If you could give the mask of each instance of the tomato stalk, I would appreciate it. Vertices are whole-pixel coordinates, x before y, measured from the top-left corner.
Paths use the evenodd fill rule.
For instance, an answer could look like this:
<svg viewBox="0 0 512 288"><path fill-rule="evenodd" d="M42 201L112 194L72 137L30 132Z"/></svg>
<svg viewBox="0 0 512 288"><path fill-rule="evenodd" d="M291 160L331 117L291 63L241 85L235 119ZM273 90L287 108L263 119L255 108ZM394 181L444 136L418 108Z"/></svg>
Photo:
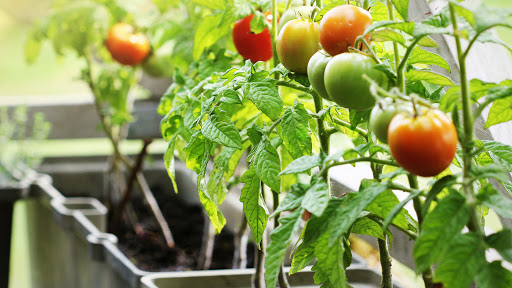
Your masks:
<svg viewBox="0 0 512 288"><path fill-rule="evenodd" d="M405 72L405 68L408 60L413 50L416 47L417 43L424 37L420 37L413 40L413 41L407 49L404 55L397 68L397 74L398 88L404 93L406 93Z"/></svg>
<svg viewBox="0 0 512 288"><path fill-rule="evenodd" d="M472 151L474 143L474 134L473 130L474 126L474 121L471 110L470 93L469 84L467 77L465 58L467 55L467 51L463 54L460 38L458 34L454 33L456 44L459 67L463 117L464 138L461 142L463 153L463 188L470 213L470 217L468 225L468 229L473 232L482 233L477 213L475 209L476 203L472 182L471 172L472 166ZM458 30L458 25L454 8L452 4L449 5L450 18L455 32ZM468 51L471 47L470 45L467 49Z"/></svg>
<svg viewBox="0 0 512 288"><path fill-rule="evenodd" d="M393 21L395 20L394 14L393 5L391 0L387 0L388 15L390 20ZM395 65L399 65L398 64L400 60L399 54L398 45L397 43L393 41L393 49L394 53Z"/></svg>
<svg viewBox="0 0 512 288"><path fill-rule="evenodd" d="M382 63L375 53L366 39L362 36L358 36L355 41L354 46L357 47L362 43L367 49L369 54L368 56L372 58L377 64L381 64ZM355 48L349 47L349 50L354 50L358 52L363 52Z"/></svg>

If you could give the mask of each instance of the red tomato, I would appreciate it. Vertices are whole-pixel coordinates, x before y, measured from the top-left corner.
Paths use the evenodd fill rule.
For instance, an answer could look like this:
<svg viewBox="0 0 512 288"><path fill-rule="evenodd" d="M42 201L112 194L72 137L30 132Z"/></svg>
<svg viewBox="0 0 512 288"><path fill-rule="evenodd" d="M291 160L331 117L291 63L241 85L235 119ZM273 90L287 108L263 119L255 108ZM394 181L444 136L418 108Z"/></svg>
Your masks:
<svg viewBox="0 0 512 288"><path fill-rule="evenodd" d="M349 46L354 46L357 37L363 34L367 27L369 27L372 23L372 19L369 12L359 7L347 4L335 7L328 11L321 20L319 30L319 39L323 49L333 56L341 53L348 52ZM366 39L369 39L367 35Z"/></svg>
<svg viewBox="0 0 512 288"><path fill-rule="evenodd" d="M271 59L273 55L270 31L266 28L260 33L256 34L250 31L250 23L254 16L253 14L248 16L235 22L233 30L233 41L236 48L240 55L246 59L250 60L254 63L260 61L267 61Z"/></svg>
<svg viewBox="0 0 512 288"><path fill-rule="evenodd" d="M106 41L106 46L113 59L124 65L135 66L144 60L150 52L150 45L148 40L145 35L138 33L134 33L134 29L130 24L124 23L117 23L110 28L108 34Z"/></svg>
<svg viewBox="0 0 512 288"><path fill-rule="evenodd" d="M443 171L451 164L456 152L458 139L456 129L451 120L442 112L438 110L432 109L427 111L423 114L415 117L407 113L399 113L392 119L388 129L388 142L392 155L398 164L410 173L425 177L435 176Z"/></svg>

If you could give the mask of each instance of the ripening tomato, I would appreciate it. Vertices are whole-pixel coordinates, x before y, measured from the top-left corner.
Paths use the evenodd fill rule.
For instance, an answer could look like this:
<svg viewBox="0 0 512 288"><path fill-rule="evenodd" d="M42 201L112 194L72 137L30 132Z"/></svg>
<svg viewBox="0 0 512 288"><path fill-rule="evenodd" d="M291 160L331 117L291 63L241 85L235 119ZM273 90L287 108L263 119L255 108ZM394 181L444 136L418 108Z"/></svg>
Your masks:
<svg viewBox="0 0 512 288"><path fill-rule="evenodd" d="M124 65L135 66L144 60L150 52L150 44L146 36L140 33L134 33L134 28L130 24L124 23L117 23L110 28L108 34L106 41L106 47L114 60Z"/></svg>
<svg viewBox="0 0 512 288"><path fill-rule="evenodd" d="M325 70L328 63L332 58L332 57L322 50L320 50L313 55L309 61L307 71L308 78L312 86L318 94L322 97L327 100L331 100L326 90L324 79Z"/></svg>
<svg viewBox="0 0 512 288"><path fill-rule="evenodd" d="M250 23L254 16L253 14L250 15L235 22L232 34L233 36L233 41L236 48L240 55L254 63L260 61L267 61L271 59L273 55L271 37L269 30L266 28L260 33L256 34L250 30Z"/></svg>
<svg viewBox="0 0 512 288"><path fill-rule="evenodd" d="M317 23L296 19L290 21L284 25L276 40L276 48L279 59L285 68L286 67L290 71L302 74L307 74L307 67L310 59L320 48L318 41L318 23Z"/></svg>
<svg viewBox="0 0 512 288"><path fill-rule="evenodd" d="M347 4L345 5L337 6L328 11L321 20L319 30L319 39L323 49L333 56L341 53L348 52L349 46L354 46L357 37L363 34L366 29L371 25L373 21L369 12L359 7ZM369 40L368 35L365 39Z"/></svg>
<svg viewBox="0 0 512 288"><path fill-rule="evenodd" d="M452 121L441 111L434 109L430 109L420 115L415 116L408 113L399 113L392 119L388 129L388 142L392 155L398 164L410 173L425 177L435 176L443 171L451 164L456 152L458 139L456 129Z"/></svg>
<svg viewBox="0 0 512 288"><path fill-rule="evenodd" d="M342 107L349 109L353 109L361 111L370 109L374 107L376 100L370 92L370 83L362 77L366 75L382 87L387 88L388 83L388 79L384 73L378 70L373 68L376 64L374 60L367 56L356 53L343 53L333 57L328 63L325 69L324 79L325 87L330 99Z"/></svg>

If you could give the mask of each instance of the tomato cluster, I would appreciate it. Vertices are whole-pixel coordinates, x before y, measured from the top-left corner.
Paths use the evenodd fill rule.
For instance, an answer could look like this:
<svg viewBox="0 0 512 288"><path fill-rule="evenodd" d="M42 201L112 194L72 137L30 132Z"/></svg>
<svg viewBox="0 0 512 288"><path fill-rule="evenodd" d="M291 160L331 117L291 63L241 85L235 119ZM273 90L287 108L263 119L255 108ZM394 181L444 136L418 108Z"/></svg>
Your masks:
<svg viewBox="0 0 512 288"><path fill-rule="evenodd" d="M134 66L142 62L149 54L151 47L149 42L145 35L140 33L134 33L134 28L130 24L124 23L115 23L109 30L105 44L113 59L124 65Z"/></svg>

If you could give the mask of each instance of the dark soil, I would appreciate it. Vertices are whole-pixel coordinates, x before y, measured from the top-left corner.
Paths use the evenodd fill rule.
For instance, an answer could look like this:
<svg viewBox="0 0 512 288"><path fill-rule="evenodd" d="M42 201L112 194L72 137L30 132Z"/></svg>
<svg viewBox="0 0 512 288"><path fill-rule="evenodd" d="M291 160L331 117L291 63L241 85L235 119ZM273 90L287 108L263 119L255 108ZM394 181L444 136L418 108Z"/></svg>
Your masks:
<svg viewBox="0 0 512 288"><path fill-rule="evenodd" d="M121 227L116 235L119 239L119 247L135 264L141 270L154 272L161 271L179 271L198 270L198 260L201 248L204 220L203 207L199 205L190 205L183 201L173 191L162 191L161 188L152 190L170 227L176 246L172 249L166 247L164 238L142 196L134 195L132 205L139 219L135 229L132 225ZM233 258L233 242L234 236L232 232L223 229L222 233L216 235L212 263L210 269L231 269ZM250 242L247 248L248 253L247 260L248 267L253 267L254 257L254 245Z"/></svg>

